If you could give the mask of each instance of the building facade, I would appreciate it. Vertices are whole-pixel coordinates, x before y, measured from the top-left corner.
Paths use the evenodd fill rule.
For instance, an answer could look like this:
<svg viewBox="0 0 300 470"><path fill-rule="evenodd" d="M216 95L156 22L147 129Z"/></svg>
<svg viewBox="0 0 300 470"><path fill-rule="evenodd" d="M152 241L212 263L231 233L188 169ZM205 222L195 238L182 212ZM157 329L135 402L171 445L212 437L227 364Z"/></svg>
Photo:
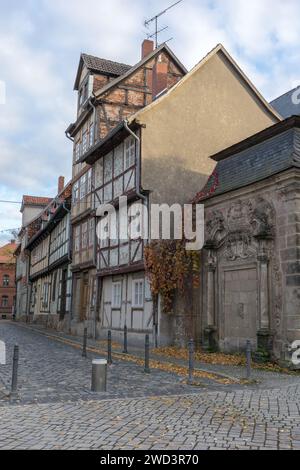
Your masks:
<svg viewBox="0 0 300 470"><path fill-rule="evenodd" d="M191 199L199 181L205 182L214 166L208 156L215 150L224 148L228 142L235 143L239 136L247 137L254 132L279 121L279 117L253 87L222 46L218 47L165 94L118 125L87 152L83 159L92 169L92 179L95 209L104 204L111 204L116 209L118 221L120 212L119 197L126 196L128 203L128 223L136 233L135 220L143 206L151 210L154 204L183 204ZM184 331L180 315L164 315L160 308L160 300L153 302L150 286L144 269L144 247L151 237L145 239L129 232L127 239L122 239L117 225L115 238L96 240L96 284L94 306L94 329L97 335L104 336L109 328L116 339L121 337L124 326L128 328L129 340L137 343L144 341L144 334L150 332L153 344L169 344L174 342L178 330ZM97 234L108 233L107 218L99 216L96 220ZM148 221L151 231L152 221L151 216ZM228 120L224 125L224 114Z"/></svg>
<svg viewBox="0 0 300 470"><path fill-rule="evenodd" d="M218 349L225 352L244 351L248 339L259 357L290 361L293 342L300 339L300 254L299 250L300 232L299 220L300 208L300 117L291 117L218 154L213 157L217 164L214 174L198 197L198 202L205 203L206 225L206 242L203 254L201 328L203 341L208 350ZM211 192L216 176L219 182Z"/></svg>
<svg viewBox="0 0 300 470"><path fill-rule="evenodd" d="M26 246L32 236L39 230L41 223L40 213L52 202L50 198L31 196L23 196L22 207L21 205L22 221L22 226L18 236L19 243L15 253L16 263L16 317L21 320L27 321L29 314L29 297L30 293L29 284L29 258L26 250Z"/></svg>
<svg viewBox="0 0 300 470"><path fill-rule="evenodd" d="M15 278L15 260L14 253L17 246L13 239L11 242L5 245L0 248L0 319L10 319L14 315L15 311L16 287Z"/></svg>
<svg viewBox="0 0 300 470"><path fill-rule="evenodd" d="M29 313L33 322L43 323L50 327L60 330L64 329L68 329L70 317L71 303L71 283L72 279L70 267L71 261L71 255L70 234L71 226L70 222L71 200L71 184L69 184L61 195L56 207L50 213L48 219L27 245L26 249L29 253L30 265L29 271L30 293L30 300Z"/></svg>
<svg viewBox="0 0 300 470"><path fill-rule="evenodd" d="M66 135L74 141L73 162L73 195L71 216L73 239L73 259L72 263L73 283L72 316L71 331L80 334L86 326L90 335L96 336L97 301L98 287L96 273L97 258L95 236L95 200L100 192L100 187L95 191L95 185L100 186L102 182L95 182L95 174L85 158L99 142L104 141L109 134L126 118L153 101L158 95L176 84L188 72L165 44L153 51L153 42L146 40L142 46L142 58L134 67L83 54L81 56L74 89L78 92L78 109L76 122L68 127ZM103 190L103 199L109 202L117 193L122 194L124 187L134 191L135 187L135 176L127 174L113 186L113 175L117 170L112 167L113 162L108 157L104 179L106 184ZM131 147L136 143L131 141Z"/></svg>

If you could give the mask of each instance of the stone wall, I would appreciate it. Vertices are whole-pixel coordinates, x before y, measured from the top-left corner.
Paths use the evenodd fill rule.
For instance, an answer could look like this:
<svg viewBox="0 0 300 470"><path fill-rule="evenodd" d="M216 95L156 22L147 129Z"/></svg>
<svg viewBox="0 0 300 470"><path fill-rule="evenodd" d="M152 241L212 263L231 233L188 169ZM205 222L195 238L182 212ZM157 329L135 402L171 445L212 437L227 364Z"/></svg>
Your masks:
<svg viewBox="0 0 300 470"><path fill-rule="evenodd" d="M257 351L258 355L286 360L290 357L288 350L293 341L300 338L300 249L299 245L300 227L299 221L300 205L300 192L299 177L294 169L261 182L211 199L206 202L206 243L204 252L202 302L201 316L203 321L202 340L207 349L218 349L228 352L245 350L247 339L251 341L253 350Z"/></svg>

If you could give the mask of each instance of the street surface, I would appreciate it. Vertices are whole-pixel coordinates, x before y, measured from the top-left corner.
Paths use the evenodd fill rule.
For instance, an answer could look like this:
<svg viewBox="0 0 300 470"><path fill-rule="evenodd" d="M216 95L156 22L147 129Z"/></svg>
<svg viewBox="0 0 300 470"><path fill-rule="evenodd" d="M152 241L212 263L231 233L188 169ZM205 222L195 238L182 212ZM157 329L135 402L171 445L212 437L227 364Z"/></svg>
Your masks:
<svg viewBox="0 0 300 470"><path fill-rule="evenodd" d="M300 376L287 376L275 383L276 376L272 375L272 386L262 386L223 385L204 382L202 387L185 385L182 377L175 374L153 369L150 375L144 373L140 365L119 360L109 369L107 394L94 394L90 391L91 359L98 356L89 354L87 359L81 357L81 351L71 346L47 337L39 333L8 322L0 322L0 340L5 341L8 349L7 366L0 366L0 449L157 449L161 450L224 449L300 449ZM10 400L7 395L10 387L13 344L18 344L20 348L19 381L19 392L16 399Z"/></svg>

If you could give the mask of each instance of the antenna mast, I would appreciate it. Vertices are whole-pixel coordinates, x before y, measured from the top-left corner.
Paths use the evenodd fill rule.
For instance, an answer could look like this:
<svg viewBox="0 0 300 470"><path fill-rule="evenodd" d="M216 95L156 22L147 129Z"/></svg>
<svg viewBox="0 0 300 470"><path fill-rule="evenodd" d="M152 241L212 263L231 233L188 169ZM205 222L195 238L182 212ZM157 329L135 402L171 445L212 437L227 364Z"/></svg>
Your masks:
<svg viewBox="0 0 300 470"><path fill-rule="evenodd" d="M156 15L148 20L147 19L144 23L144 26L147 27L154 21L155 23L155 31L152 35L148 35L148 38L154 36L155 38L155 46L157 49L158 45L158 34L168 28L169 27L165 27L159 30L158 27L158 18L164 14L169 10L177 5L183 1L184 0L178 0L178 1L168 7L164 10L160 12Z"/></svg>

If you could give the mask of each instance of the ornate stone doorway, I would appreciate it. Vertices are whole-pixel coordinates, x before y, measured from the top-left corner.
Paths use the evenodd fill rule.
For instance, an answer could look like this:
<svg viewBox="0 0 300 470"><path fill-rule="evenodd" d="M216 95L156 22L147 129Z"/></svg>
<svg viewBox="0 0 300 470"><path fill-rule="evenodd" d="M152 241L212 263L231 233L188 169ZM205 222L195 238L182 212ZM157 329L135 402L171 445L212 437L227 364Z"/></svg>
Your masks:
<svg viewBox="0 0 300 470"><path fill-rule="evenodd" d="M226 352L241 351L245 349L247 340L251 341L253 350L261 351L263 355L272 351L271 310L270 297L272 267L270 262L274 235L274 210L271 204L260 197L256 200L237 200L226 207L208 212L206 224L206 273L207 290L204 296L206 300L204 304L207 313L204 331L204 347L209 350L220 349Z"/></svg>
<svg viewBox="0 0 300 470"><path fill-rule="evenodd" d="M258 311L258 290L257 267L254 266L250 267L228 267L222 270L221 302L222 326L220 324L220 345L223 350L227 352L236 351L242 351L245 349L247 340L251 340L252 347L256 349L257 345Z"/></svg>

